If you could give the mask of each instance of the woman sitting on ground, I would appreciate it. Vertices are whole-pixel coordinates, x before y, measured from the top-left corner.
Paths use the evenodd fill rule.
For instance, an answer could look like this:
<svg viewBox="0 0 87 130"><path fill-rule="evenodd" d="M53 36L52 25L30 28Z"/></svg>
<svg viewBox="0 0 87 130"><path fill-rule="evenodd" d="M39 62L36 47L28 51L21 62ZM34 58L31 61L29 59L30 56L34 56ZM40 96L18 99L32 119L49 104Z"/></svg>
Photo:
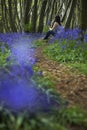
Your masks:
<svg viewBox="0 0 87 130"><path fill-rule="evenodd" d="M54 22L52 27L50 27L48 32L47 32L45 37L42 39L47 40L51 34L52 35L54 36L57 32L58 28L61 26L60 17L58 14L55 18Z"/></svg>

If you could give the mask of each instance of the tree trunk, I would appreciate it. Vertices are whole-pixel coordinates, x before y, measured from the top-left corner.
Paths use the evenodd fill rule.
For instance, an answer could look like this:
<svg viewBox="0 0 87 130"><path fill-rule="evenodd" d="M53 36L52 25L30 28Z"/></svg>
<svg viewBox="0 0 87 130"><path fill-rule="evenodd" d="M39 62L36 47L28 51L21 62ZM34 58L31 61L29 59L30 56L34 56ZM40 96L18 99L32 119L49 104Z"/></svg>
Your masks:
<svg viewBox="0 0 87 130"><path fill-rule="evenodd" d="M44 19L45 11L47 3L47 0L43 0L41 8L40 13L39 21L38 32L42 32L43 30L44 23Z"/></svg>
<svg viewBox="0 0 87 130"><path fill-rule="evenodd" d="M30 19L30 12L32 1L33 0L27 0L23 1L25 2L25 9L24 22L26 24L28 24Z"/></svg>
<svg viewBox="0 0 87 130"><path fill-rule="evenodd" d="M73 14L76 4L77 0L72 0L72 3L70 11L65 25L65 28L69 28L70 26L71 21Z"/></svg>
<svg viewBox="0 0 87 130"><path fill-rule="evenodd" d="M32 13L32 18L31 23L32 27L31 31L32 29L32 32L36 32L36 28L37 20L37 8L38 0L34 0L33 12Z"/></svg>
<svg viewBox="0 0 87 130"><path fill-rule="evenodd" d="M81 21L80 26L81 28L84 32L87 28L87 0L81 0L81 18L80 23Z"/></svg>
<svg viewBox="0 0 87 130"><path fill-rule="evenodd" d="M72 0L69 0L68 4L67 5L66 9L61 21L64 22L67 12L70 6Z"/></svg>
<svg viewBox="0 0 87 130"><path fill-rule="evenodd" d="M2 20L3 32L8 32L10 27L8 27L9 23L8 16L8 12L6 4L6 1L5 0L1 0L2 10Z"/></svg>
<svg viewBox="0 0 87 130"><path fill-rule="evenodd" d="M48 1L47 2L47 6L45 14L46 14L45 24L47 25L48 23L49 20L50 22L50 16L49 18L50 10L50 6L48 5L51 5L51 0L50 0Z"/></svg>
<svg viewBox="0 0 87 130"><path fill-rule="evenodd" d="M55 0L53 0L52 4L50 17L50 21L52 21L53 14L54 10Z"/></svg>
<svg viewBox="0 0 87 130"><path fill-rule="evenodd" d="M13 12L12 7L12 1L10 0L8 0L9 13L9 21L11 28L13 32L16 32L17 30L15 26L15 21L13 19L13 14L12 10Z"/></svg>
<svg viewBox="0 0 87 130"><path fill-rule="evenodd" d="M15 11L17 22L16 21L17 26L17 30L21 32L22 32L21 22L19 16L18 12L19 14L18 9L18 4L17 0L14 0L15 10Z"/></svg>

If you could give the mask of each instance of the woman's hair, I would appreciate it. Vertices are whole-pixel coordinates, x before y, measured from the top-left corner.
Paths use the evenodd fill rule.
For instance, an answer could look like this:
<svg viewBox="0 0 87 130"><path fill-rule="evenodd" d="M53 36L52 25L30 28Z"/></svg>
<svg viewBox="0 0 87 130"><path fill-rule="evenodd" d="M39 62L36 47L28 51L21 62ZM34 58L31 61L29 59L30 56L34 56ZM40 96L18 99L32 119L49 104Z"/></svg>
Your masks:
<svg viewBox="0 0 87 130"><path fill-rule="evenodd" d="M56 16L54 21L57 22L58 22L59 25L61 25L60 16L58 15Z"/></svg>

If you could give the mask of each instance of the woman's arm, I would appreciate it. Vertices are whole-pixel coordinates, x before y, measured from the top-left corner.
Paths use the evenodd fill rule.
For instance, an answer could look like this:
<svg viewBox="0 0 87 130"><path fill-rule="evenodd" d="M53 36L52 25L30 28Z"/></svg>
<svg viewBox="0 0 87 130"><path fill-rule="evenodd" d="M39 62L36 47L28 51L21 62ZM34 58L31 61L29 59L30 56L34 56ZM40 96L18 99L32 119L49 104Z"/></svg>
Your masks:
<svg viewBox="0 0 87 130"><path fill-rule="evenodd" d="M58 27L58 23L56 22L54 22L53 27L48 29L53 30L57 27Z"/></svg>

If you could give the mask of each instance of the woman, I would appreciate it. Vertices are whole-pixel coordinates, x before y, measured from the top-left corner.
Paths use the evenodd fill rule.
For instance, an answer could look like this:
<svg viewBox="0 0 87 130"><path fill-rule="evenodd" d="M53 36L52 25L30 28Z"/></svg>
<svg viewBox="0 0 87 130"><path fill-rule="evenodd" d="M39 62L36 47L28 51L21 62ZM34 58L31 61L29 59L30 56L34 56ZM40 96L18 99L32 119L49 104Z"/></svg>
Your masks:
<svg viewBox="0 0 87 130"><path fill-rule="evenodd" d="M51 34L52 35L54 36L55 35L57 31L59 26L61 26L60 18L59 14L58 16L56 16L52 27L49 28L49 30L44 38L44 40L47 40Z"/></svg>

